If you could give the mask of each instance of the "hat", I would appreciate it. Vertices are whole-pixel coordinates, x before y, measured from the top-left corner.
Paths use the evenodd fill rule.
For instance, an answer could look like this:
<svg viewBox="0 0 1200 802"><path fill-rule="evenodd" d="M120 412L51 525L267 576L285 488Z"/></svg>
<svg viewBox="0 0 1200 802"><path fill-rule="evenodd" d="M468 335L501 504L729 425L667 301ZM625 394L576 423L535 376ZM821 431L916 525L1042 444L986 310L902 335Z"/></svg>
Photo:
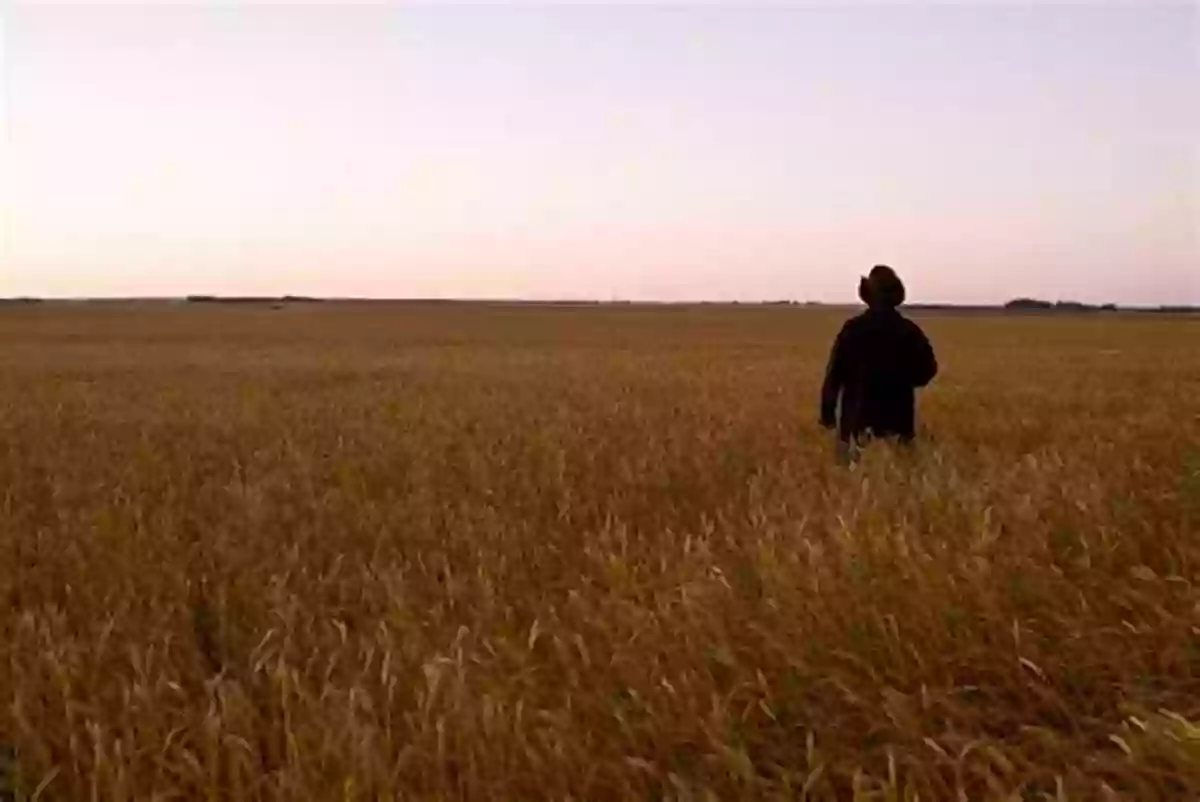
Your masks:
<svg viewBox="0 0 1200 802"><path fill-rule="evenodd" d="M859 287L859 298L869 306L894 308L903 304L906 297L904 284L893 269L885 265L875 265L867 276L862 278Z"/></svg>

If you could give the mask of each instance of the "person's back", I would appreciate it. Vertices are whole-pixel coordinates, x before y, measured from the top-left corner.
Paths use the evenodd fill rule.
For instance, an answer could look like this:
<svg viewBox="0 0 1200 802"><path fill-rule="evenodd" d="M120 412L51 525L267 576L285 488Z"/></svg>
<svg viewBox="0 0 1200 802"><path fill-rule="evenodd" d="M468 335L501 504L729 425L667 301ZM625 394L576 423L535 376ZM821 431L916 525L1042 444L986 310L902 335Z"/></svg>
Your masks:
<svg viewBox="0 0 1200 802"><path fill-rule="evenodd" d="M938 367L931 345L919 326L901 315L897 309L904 299L904 286L893 271L885 266L876 266L860 286L860 295L869 307L866 312L846 322L836 340L830 358L821 398L821 423L830 428L837 427L842 440L847 442L867 437L894 437L909 442L915 435L915 389L926 385L936 376ZM839 399L841 403L840 421L836 418Z"/></svg>

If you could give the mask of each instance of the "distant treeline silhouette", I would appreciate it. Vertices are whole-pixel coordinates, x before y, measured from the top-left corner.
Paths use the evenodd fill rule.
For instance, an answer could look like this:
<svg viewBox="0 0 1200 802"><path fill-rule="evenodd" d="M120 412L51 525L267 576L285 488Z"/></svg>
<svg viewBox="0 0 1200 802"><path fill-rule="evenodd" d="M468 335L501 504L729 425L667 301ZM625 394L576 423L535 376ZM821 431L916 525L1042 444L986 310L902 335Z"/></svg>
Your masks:
<svg viewBox="0 0 1200 802"><path fill-rule="evenodd" d="M267 304L290 303L322 303L324 299L312 297L287 295L281 297L265 296L226 296L204 295L188 295L185 300L189 303L204 304Z"/></svg>
<svg viewBox="0 0 1200 802"><path fill-rule="evenodd" d="M1047 310L1073 312L1102 311L1118 311L1117 305L1112 303L1100 305L1093 305L1075 301L1061 301L1052 302L1044 300L1029 298L1017 298L1006 303L1004 308L1012 310Z"/></svg>
<svg viewBox="0 0 1200 802"><path fill-rule="evenodd" d="M82 303L157 302L223 305L262 305L278 307L288 304L311 304L343 301L388 303L469 304L474 302L465 300L405 298L383 299L342 299L292 295L276 296L226 296L203 294L192 294L182 298L150 298L96 299L82 298L57 300L34 297L0 297L0 306L21 306L60 302ZM1176 305L1121 307L1114 303L1096 305L1070 300L1051 301L1020 296L1000 306L983 304L907 303L904 307L913 311L994 313L998 311L1067 313L1124 312L1178 314L1200 314L1200 306ZM628 306L637 305L660 306L720 306L724 305L767 306L797 306L816 308L839 305L815 301L765 300L759 302L717 301L700 301L679 303L618 300L607 301L581 299L556 301L530 301L510 300L501 303L534 306ZM483 301L475 303L497 303Z"/></svg>

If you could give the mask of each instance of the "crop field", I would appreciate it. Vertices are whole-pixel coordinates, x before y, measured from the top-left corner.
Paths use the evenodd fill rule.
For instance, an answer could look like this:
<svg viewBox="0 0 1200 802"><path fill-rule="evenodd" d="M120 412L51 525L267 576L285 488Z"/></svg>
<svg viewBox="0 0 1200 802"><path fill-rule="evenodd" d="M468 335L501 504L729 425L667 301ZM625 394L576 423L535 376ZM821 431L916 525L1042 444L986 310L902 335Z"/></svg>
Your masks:
<svg viewBox="0 0 1200 802"><path fill-rule="evenodd" d="M1200 319L1149 315L917 315L937 349L943 372L919 402L924 439L911 454L873 446L853 469L837 465L830 435L817 426L817 395L830 342L847 310L777 306L599 307L417 304L252 306L159 304L0 307L0 798L59 800L1004 800L1179 800L1200 798Z"/></svg>

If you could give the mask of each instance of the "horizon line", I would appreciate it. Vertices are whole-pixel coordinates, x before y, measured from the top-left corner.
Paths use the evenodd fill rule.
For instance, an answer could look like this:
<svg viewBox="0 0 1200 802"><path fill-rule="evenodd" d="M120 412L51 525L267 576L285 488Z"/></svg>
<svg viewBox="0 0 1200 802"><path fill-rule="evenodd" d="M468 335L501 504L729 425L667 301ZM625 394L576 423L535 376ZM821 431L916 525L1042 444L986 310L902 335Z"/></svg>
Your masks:
<svg viewBox="0 0 1200 802"><path fill-rule="evenodd" d="M829 301L780 298L751 300L729 299L637 299L572 297L554 298L423 296L326 296L293 294L273 295L255 295L190 293L182 295L41 296L35 295L0 296L0 304L75 303L175 303L199 305L207 304L354 303L517 305L537 306L573 305L582 306L797 306L843 308L864 307L860 301ZM1200 305L1191 303L1161 304L1124 304L1117 302L1092 303L1067 299L1045 299L1028 296L1019 296L1000 302L975 303L936 301L909 301L902 306L913 309L987 309L1004 310L1014 303L1050 304L1044 310L1079 309L1130 311L1149 310L1200 310ZM1037 311L1039 306L1017 307L1016 311Z"/></svg>

